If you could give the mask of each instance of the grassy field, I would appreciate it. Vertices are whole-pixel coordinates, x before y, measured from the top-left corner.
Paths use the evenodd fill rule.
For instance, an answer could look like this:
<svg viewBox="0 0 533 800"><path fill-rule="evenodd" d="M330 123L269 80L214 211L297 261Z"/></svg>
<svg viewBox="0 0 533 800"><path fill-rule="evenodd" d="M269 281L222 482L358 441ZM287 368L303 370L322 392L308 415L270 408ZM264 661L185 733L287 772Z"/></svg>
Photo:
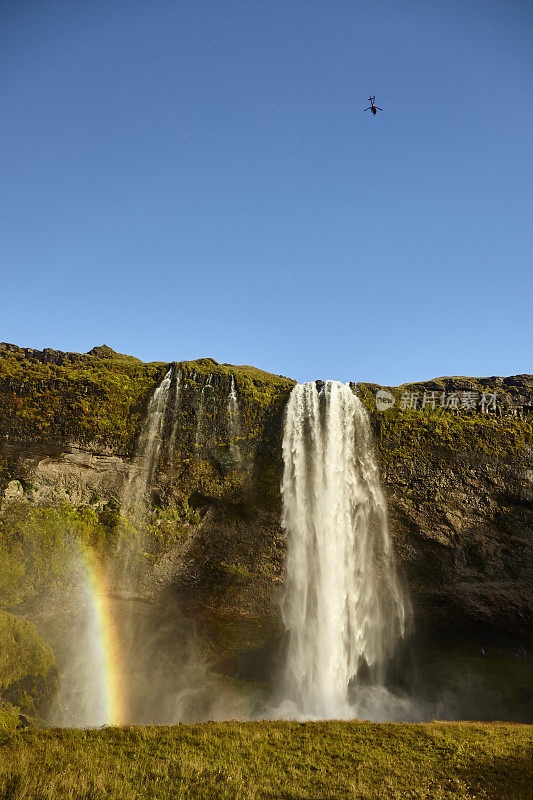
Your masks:
<svg viewBox="0 0 533 800"><path fill-rule="evenodd" d="M60 800L64 798L121 799L231 798L238 799L271 798L325 800L353 798L426 798L430 800L473 798L480 800L531 800L533 783L533 727L509 724L439 723L412 725L333 722L309 723L277 722L240 723L234 722L162 727L110 728L99 730L0 730L0 799L5 800Z"/></svg>

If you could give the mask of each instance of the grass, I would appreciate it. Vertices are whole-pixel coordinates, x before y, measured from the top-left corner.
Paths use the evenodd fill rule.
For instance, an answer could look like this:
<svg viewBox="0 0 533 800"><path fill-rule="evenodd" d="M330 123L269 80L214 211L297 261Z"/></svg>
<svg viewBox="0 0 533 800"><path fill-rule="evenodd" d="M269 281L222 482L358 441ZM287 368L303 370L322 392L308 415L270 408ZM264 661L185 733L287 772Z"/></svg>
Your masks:
<svg viewBox="0 0 533 800"><path fill-rule="evenodd" d="M413 725L333 722L307 723L283 722L232 722L164 727L110 728L101 730L31 730L0 733L0 800L60 800L70 798L129 800L180 798L250 800L266 798L325 800L414 798L432 800L475 798L482 800L529 800L533 778L533 740L532 727L508 724L440 723Z"/></svg>

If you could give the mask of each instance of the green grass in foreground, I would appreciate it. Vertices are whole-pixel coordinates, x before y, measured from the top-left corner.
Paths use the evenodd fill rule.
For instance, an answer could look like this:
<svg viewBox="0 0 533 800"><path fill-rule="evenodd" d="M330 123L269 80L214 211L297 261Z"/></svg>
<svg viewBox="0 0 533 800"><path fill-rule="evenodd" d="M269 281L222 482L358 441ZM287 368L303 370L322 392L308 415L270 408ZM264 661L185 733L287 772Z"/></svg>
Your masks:
<svg viewBox="0 0 533 800"><path fill-rule="evenodd" d="M533 783L533 728L511 724L439 723L413 725L330 722L308 723L263 722L257 723L228 722L166 727L109 728L102 730L31 730L0 734L0 796L2 800L82 798L97 800L104 798L122 799L215 798L302 798L330 800L337 798L423 798L434 800L461 798L529 800Z"/></svg>

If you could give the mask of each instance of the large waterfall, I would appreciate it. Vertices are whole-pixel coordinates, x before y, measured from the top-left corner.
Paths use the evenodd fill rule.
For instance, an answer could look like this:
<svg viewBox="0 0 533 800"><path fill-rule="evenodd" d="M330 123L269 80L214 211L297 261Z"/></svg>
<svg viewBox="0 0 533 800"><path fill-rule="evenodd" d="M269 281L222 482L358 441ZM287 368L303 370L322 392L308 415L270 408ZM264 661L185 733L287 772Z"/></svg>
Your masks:
<svg viewBox="0 0 533 800"><path fill-rule="evenodd" d="M282 482L283 522L288 538L283 619L289 634L285 681L285 695L295 706L298 714L322 718L354 716L358 680L363 673L366 683L380 684L384 668L404 630L405 609L396 574L387 523L387 514L372 446L370 427L365 409L349 386L335 381L327 381L319 391L314 383L295 385L287 405L283 442L284 473Z"/></svg>

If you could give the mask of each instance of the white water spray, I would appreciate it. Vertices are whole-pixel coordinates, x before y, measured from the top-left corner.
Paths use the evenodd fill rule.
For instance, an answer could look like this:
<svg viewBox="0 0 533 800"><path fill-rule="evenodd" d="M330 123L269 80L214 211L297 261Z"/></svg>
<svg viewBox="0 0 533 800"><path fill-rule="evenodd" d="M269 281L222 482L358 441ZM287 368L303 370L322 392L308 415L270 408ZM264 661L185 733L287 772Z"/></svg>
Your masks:
<svg viewBox="0 0 533 800"><path fill-rule="evenodd" d="M241 428L240 414L238 404L234 377L232 374L227 406L229 426L228 426L230 451L233 461L236 462L240 460L240 450L237 442L240 436Z"/></svg>
<svg viewBox="0 0 533 800"><path fill-rule="evenodd" d="M297 715L324 718L355 716L350 693L364 664L378 686L382 671L404 631L405 609L395 570L384 498L380 488L378 470L372 449L371 433L365 409L348 385L329 380L318 393L315 383L295 385L287 405L283 443L284 472L282 481L283 525L288 535L286 582L283 617L289 636L285 681L286 697L296 706Z"/></svg>
<svg viewBox="0 0 533 800"><path fill-rule="evenodd" d="M210 374L201 391L200 401L197 418L197 424L195 438L195 452L197 460L199 456L199 449L202 443L204 423L206 400L206 394L211 390L212 384L212 374Z"/></svg>
<svg viewBox="0 0 533 800"><path fill-rule="evenodd" d="M57 654L60 667L60 676L58 689L49 716L49 724L61 727L97 727L111 722L109 710L109 690L106 671L106 658L99 614L94 592L86 575L78 587L72 591L71 612L60 621L55 632L54 648Z"/></svg>
<svg viewBox="0 0 533 800"><path fill-rule="evenodd" d="M179 421L181 386L181 378L182 380L181 370L178 370L176 377L176 383L173 416L173 421L170 439L169 442L169 451L172 457L174 453L176 445L176 439Z"/></svg>
<svg viewBox="0 0 533 800"><path fill-rule="evenodd" d="M167 406L172 374L172 369L169 369L151 397L136 449L135 460L136 469L131 472L125 491L124 496L126 507L136 507L146 496L153 482L158 465L162 442L162 434Z"/></svg>

